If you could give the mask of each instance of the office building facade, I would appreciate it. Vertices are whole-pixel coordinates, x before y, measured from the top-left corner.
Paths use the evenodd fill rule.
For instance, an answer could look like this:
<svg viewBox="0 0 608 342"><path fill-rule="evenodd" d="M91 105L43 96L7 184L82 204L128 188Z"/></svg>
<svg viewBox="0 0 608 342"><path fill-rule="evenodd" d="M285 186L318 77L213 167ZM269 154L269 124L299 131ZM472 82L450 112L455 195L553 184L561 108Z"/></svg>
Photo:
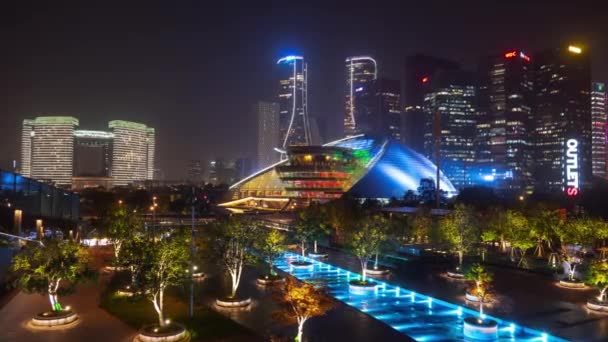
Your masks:
<svg viewBox="0 0 608 342"><path fill-rule="evenodd" d="M600 82L593 82L591 90L592 141L592 174L597 177L606 178L607 176L607 161L608 155L606 154L607 142L607 136L608 96L608 92L606 88L606 83Z"/></svg>
<svg viewBox="0 0 608 342"><path fill-rule="evenodd" d="M307 65L302 56L289 56L278 59L277 63L279 71L279 83L278 100L280 108L279 118L280 126L280 147L284 150L287 146L308 145L311 143L311 135L308 116L307 87Z"/></svg>
<svg viewBox="0 0 608 342"><path fill-rule="evenodd" d="M408 56L405 61L404 84L403 113L403 120L402 141L411 148L420 153L424 153L424 133L428 117L423 109L425 95L431 91L431 85L436 78L436 74L447 71L454 71L461 68L457 63L445 59L419 54L416 55Z"/></svg>
<svg viewBox="0 0 608 342"><path fill-rule="evenodd" d="M533 115L532 110L534 70L530 56L519 50L511 50L500 54L484 58L480 64L479 71L479 82L477 92L477 108L478 112L476 146L476 164L478 171L474 180L475 184L490 185L508 193L519 195L532 192L532 156L533 148L531 120Z"/></svg>
<svg viewBox="0 0 608 342"><path fill-rule="evenodd" d="M280 148L280 131L279 116L280 109L278 103L274 102L259 101L259 102L255 104L253 110L257 119L257 158L256 165L258 170L271 165L279 161L280 157L279 153L274 148Z"/></svg>
<svg viewBox="0 0 608 342"><path fill-rule="evenodd" d="M356 56L345 59L346 73L345 114L344 119L344 136L352 136L361 133L360 129L357 126L357 122L356 118L361 115L358 113L360 100L367 91L366 90L377 77L377 73L378 69L376 61L371 56Z"/></svg>
<svg viewBox="0 0 608 342"><path fill-rule="evenodd" d="M33 120L24 120L22 131L22 144L21 163L22 167L21 171L24 176L33 178L38 180L52 182L59 186L68 187L72 184L74 149L74 132L79 123L77 119L73 117L55 116L49 116L45 117L38 117Z"/></svg>
<svg viewBox="0 0 608 342"><path fill-rule="evenodd" d="M592 164L591 157L591 108L590 91L591 83L589 55L581 48L574 45L542 52L534 56L536 68L534 117L535 157L535 172L536 192L565 192L570 196L576 196L591 179Z"/></svg>
<svg viewBox="0 0 608 342"><path fill-rule="evenodd" d="M473 84L471 75L460 72L450 72L436 76L430 91L424 97L423 109L426 115L424 135L425 155L431 160L437 162L437 142L440 141L439 154L440 168L456 188L460 189L473 185L472 180L470 176L475 159L474 141L476 136L477 113L475 105L476 90Z"/></svg>

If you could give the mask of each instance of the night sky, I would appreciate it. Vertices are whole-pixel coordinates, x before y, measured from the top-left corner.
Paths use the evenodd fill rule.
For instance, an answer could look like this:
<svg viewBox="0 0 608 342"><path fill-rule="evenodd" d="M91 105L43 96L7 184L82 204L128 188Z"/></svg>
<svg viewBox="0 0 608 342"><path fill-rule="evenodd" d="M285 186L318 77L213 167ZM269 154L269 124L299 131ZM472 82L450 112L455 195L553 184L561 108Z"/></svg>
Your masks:
<svg viewBox="0 0 608 342"><path fill-rule="evenodd" d="M157 164L169 179L184 178L187 159L255 157L255 123L250 106L258 100L273 100L276 91L275 61L284 54L303 54L309 65L309 114L317 117L323 138L339 137L341 131L345 56L369 53L379 61L379 75L402 79L404 56L420 52L452 59L472 68L480 56L520 48L534 56L534 51L576 41L590 49L594 80L608 80L608 12L598 0L595 7L582 1L401 1L397 2L365 1L366 5L356 5L355 1L337 2L278 1L222 1L224 8L212 7L208 1L121 2L101 1L80 1L76 2L38 1L36 5L18 1L0 7L0 167L9 168L11 160L19 158L21 121L41 115L70 115L79 118L81 129L106 129L108 120L119 119L143 122L157 129Z"/></svg>

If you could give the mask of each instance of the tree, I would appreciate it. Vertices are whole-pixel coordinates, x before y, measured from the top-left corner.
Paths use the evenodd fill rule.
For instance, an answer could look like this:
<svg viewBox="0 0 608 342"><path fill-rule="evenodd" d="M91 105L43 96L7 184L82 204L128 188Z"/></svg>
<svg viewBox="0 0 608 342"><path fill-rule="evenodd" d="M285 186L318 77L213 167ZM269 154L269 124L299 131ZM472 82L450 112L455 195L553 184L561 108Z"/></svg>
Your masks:
<svg viewBox="0 0 608 342"><path fill-rule="evenodd" d="M465 278L475 282L475 287L471 293L476 296L480 299L479 304L480 312L480 316L483 315L483 301L487 298L489 290L489 285L493 279L493 275L487 271L483 265L479 264L475 264L465 273Z"/></svg>
<svg viewBox="0 0 608 342"><path fill-rule="evenodd" d="M47 240L44 245L26 246L14 257L12 269L18 274L16 285L26 293L38 293L42 295L48 295L51 307L51 311L58 312L62 310L58 297L73 292L77 283L92 276L92 272L87 268L88 252L76 242L71 240Z"/></svg>
<svg viewBox="0 0 608 342"><path fill-rule="evenodd" d="M178 233L174 233L170 237L157 240L151 240L147 242L150 247L143 250L145 257L140 276L141 281L139 285L141 290L153 304L154 308L157 313L160 327L164 327L167 325L164 315L164 294L166 289L170 286L181 284L187 274L190 257L187 240L183 234Z"/></svg>
<svg viewBox="0 0 608 342"><path fill-rule="evenodd" d="M573 255L569 246L578 245L582 247L583 251L587 248L591 248L595 241L601 239L608 237L608 233L607 224L603 221L604 220L586 217L579 218L572 218L557 227L556 228L555 233L559 238L562 251L565 261L569 263L570 268L569 279L573 280L576 266L574 264L576 259L576 255Z"/></svg>
<svg viewBox="0 0 608 342"><path fill-rule="evenodd" d="M386 220L380 215L375 215L365 218L360 224L356 232L352 235L351 239L350 248L355 256L359 259L362 271L362 277L361 282L366 284L366 273L368 261L375 255L378 253L381 245L386 239L385 229L386 225Z"/></svg>
<svg viewBox="0 0 608 342"><path fill-rule="evenodd" d="M459 270L462 266L464 254L477 242L479 236L476 224L471 209L465 205L457 204L452 212L444 217L441 222L441 231L443 239L449 246L452 251L457 253Z"/></svg>
<svg viewBox="0 0 608 342"><path fill-rule="evenodd" d="M354 198L345 194L340 198L332 201L324 205L324 220L328 227L334 230L336 237L339 242L342 242L343 236L354 228L362 215L362 211L358 201Z"/></svg>
<svg viewBox="0 0 608 342"><path fill-rule="evenodd" d="M608 302L607 298L608 280L608 261L599 261L592 264L589 270L586 282L594 286L600 290L600 295L596 298L603 303Z"/></svg>
<svg viewBox="0 0 608 342"><path fill-rule="evenodd" d="M220 264L227 272L231 281L231 292L228 298L235 298L244 266L253 262L254 258L250 253L251 248L253 247L258 230L256 225L247 220L238 218L230 218L220 222L212 227L212 235L213 240L211 244L213 248L214 256Z"/></svg>
<svg viewBox="0 0 608 342"><path fill-rule="evenodd" d="M288 277L283 290L274 296L281 305L281 309L273 314L274 317L282 321L293 322L297 323L298 329L297 335L295 339L296 342L301 342L303 337L303 332L304 324L311 318L324 315L328 311L332 309L335 305L334 301L326 294L320 290L316 289L314 285L305 283L299 283L294 277Z"/></svg>
<svg viewBox="0 0 608 342"><path fill-rule="evenodd" d="M269 274L274 275L274 260L284 252L286 248L285 241L285 235L279 231L274 229L268 229L262 234L260 234L256 242L256 247L264 257L268 263L269 269Z"/></svg>
<svg viewBox="0 0 608 342"><path fill-rule="evenodd" d="M526 267L527 263L526 256L527 250L535 246L536 242L536 238L532 235L527 218L521 212L509 210L506 217L507 223L507 237L511 244L511 260L515 260L515 252L517 249L520 253L520 258L517 267Z"/></svg>
<svg viewBox="0 0 608 342"><path fill-rule="evenodd" d="M149 249L154 247L149 240L139 234L135 234L126 240L125 240L119 254L120 260L122 265L128 267L131 273L131 285L135 290L139 289L141 280L142 270L146 265L150 253Z"/></svg>
<svg viewBox="0 0 608 342"><path fill-rule="evenodd" d="M107 233L108 237L112 243L114 251L115 260L119 263L120 252L124 242L133 236L137 228L137 223L135 218L127 208L125 204L119 204L117 208L110 214L107 224Z"/></svg>
<svg viewBox="0 0 608 342"><path fill-rule="evenodd" d="M430 228L432 224L432 220L428 212L421 208L417 211L413 217L412 222L412 234L416 242L423 242L429 234Z"/></svg>
<svg viewBox="0 0 608 342"><path fill-rule="evenodd" d="M325 233L325 225L323 221L320 208L316 205L312 205L300 212L293 228L293 236L300 245L302 256L305 256L308 242L314 241L314 248L316 254L317 250L317 240Z"/></svg>
<svg viewBox="0 0 608 342"><path fill-rule="evenodd" d="M551 238L555 232L563 223L559 216L557 211L540 207L532 212L529 216L530 218L530 222L531 234L536 241L536 247L533 254L537 257L542 257L544 254L544 250L543 246L545 242L551 250Z"/></svg>
<svg viewBox="0 0 608 342"><path fill-rule="evenodd" d="M506 245L505 236L507 232L507 228L508 222L507 217L507 213L503 208L495 207L489 210L489 216L484 227L485 228L482 233L481 238L483 242L488 242L499 241L501 253L506 251Z"/></svg>

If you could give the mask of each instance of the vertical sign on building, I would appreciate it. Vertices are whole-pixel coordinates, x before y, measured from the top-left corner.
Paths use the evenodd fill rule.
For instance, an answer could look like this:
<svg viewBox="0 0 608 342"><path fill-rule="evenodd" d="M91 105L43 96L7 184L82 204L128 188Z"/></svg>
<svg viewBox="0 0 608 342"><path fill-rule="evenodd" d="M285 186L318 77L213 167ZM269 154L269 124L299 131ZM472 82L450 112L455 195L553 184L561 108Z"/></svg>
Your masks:
<svg viewBox="0 0 608 342"><path fill-rule="evenodd" d="M575 139L568 139L566 143L566 194L569 196L576 196L579 192L579 169L578 146L578 141Z"/></svg>

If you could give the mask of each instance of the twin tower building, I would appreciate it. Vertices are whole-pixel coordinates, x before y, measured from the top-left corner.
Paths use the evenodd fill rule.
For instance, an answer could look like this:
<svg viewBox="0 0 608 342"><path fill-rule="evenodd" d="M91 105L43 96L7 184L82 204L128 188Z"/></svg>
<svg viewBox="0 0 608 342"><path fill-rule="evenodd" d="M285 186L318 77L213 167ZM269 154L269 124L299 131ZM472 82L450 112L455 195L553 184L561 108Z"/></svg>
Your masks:
<svg viewBox="0 0 608 342"><path fill-rule="evenodd" d="M22 129L21 154L21 165L20 172L25 176L44 181L48 181L63 187L80 188L102 186L107 188L128 185L138 181L153 179L155 151L155 130L140 123L118 120L108 122L108 131L78 130L79 122L77 118L65 116L47 116L24 120Z"/></svg>

